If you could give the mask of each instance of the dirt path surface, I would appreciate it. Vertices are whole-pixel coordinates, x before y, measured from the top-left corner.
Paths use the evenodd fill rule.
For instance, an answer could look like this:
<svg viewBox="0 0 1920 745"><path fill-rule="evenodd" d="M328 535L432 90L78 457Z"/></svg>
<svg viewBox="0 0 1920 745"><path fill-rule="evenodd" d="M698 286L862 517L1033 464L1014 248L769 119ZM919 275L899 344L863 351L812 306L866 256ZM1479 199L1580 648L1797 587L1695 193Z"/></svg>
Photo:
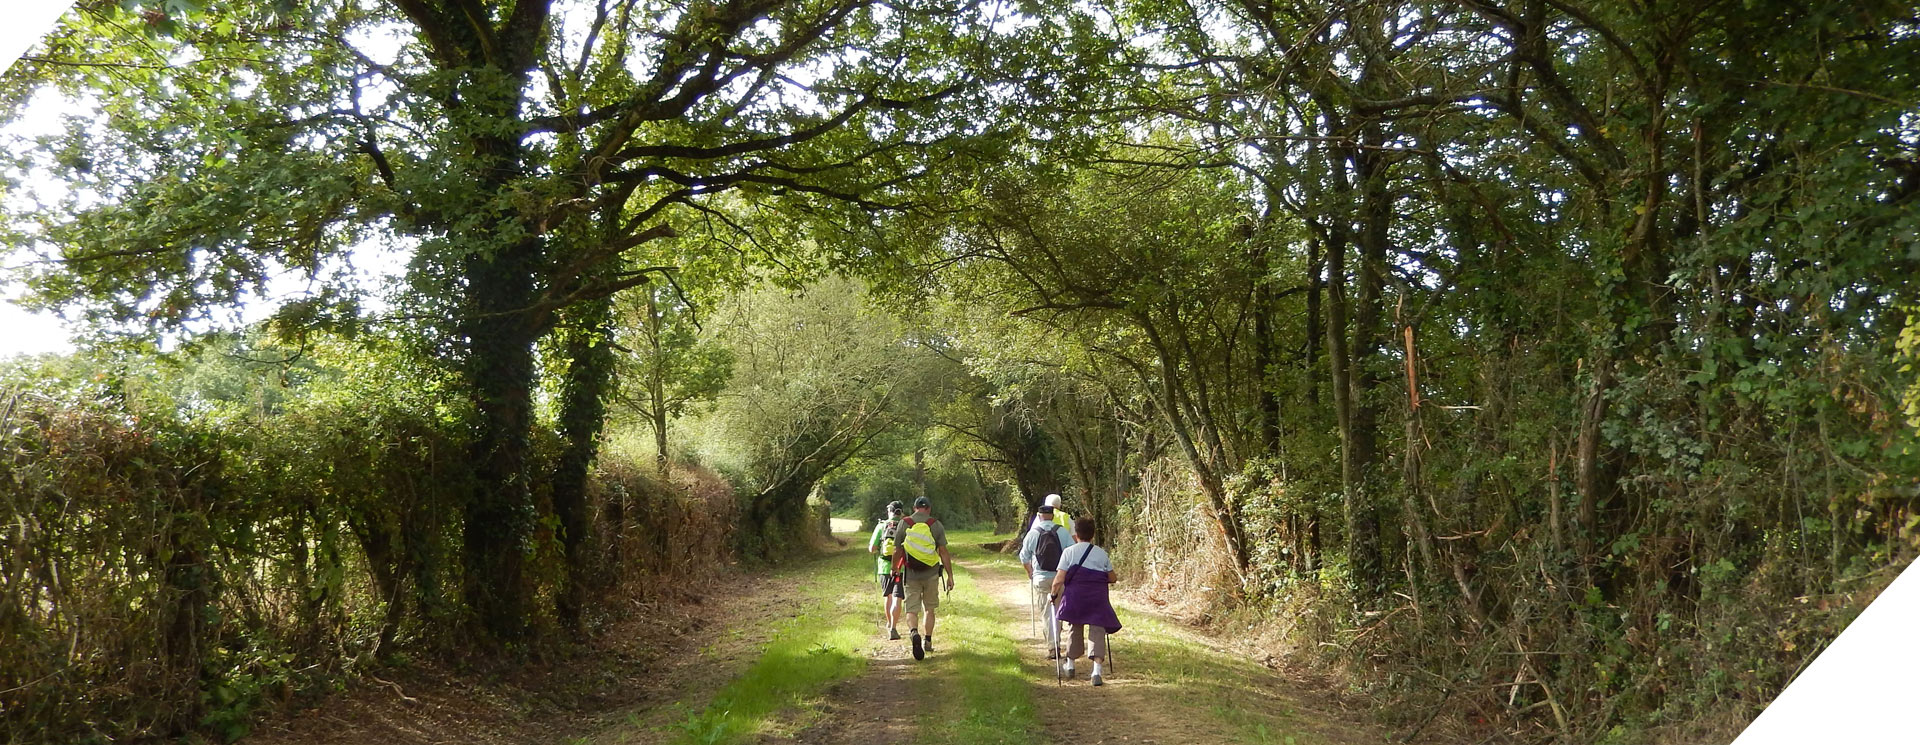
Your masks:
<svg viewBox="0 0 1920 745"><path fill-rule="evenodd" d="M690 592L676 600L638 604L633 613L579 649L548 659L490 670L458 670L438 664L380 671L356 689L327 699L319 706L265 723L241 742L251 745L423 745L444 743L518 745L530 743L647 743L668 741L672 735L664 729L685 713L675 702L703 702L754 660L773 622L797 613L785 590L792 580L790 574L815 565L828 566L841 554L837 552L777 574L732 573L696 584L705 589L726 584L729 592Z"/></svg>
<svg viewBox="0 0 1920 745"><path fill-rule="evenodd" d="M903 745L912 742L917 731L916 704L924 687L921 669L917 668L908 647L903 642L876 642L869 654L868 667L862 675L835 685L827 691L824 714L817 725L800 732L793 741L810 745L837 745L843 743L857 743L861 745Z"/></svg>
<svg viewBox="0 0 1920 745"><path fill-rule="evenodd" d="M754 736L753 742L796 742L811 745L918 745L1001 741L949 734L928 739L930 722L956 716L952 674L983 653L1002 655L1004 675L994 685L1024 687L1043 731L1033 739L1047 743L1153 745L1268 743L1275 745L1375 745L1395 738L1299 682L1290 680L1181 623L1117 595L1125 630L1112 638L1116 664L1100 689L1087 685L1088 662L1080 660L1078 678L1058 686L1041 637L1029 626L1025 576L1002 556L974 553L959 560L963 579L984 596L950 606L971 623L969 634L942 643L941 652L920 663L911 658L907 641L887 641L879 634L876 598L868 640L851 651L865 658L864 671L809 695L777 716L789 724ZM850 540L841 549L773 573L726 575L727 592L647 607L569 655L489 672L424 666L385 671L366 685L266 727L243 742L259 745L326 744L424 745L431 743L618 745L673 742L686 720L756 661L776 628L804 612L790 588L848 568L848 552L865 550ZM1004 741L1027 742L1029 733L1015 733ZM1017 666L1007 647L1018 645Z"/></svg>
<svg viewBox="0 0 1920 745"><path fill-rule="evenodd" d="M1104 743L1179 745L1206 743L1273 743L1277 745L1375 745L1392 741L1391 735L1326 701L1297 691L1296 683L1228 651L1225 646L1173 620L1116 596L1124 630L1111 637L1114 669L1105 676L1105 685L1096 689L1088 684L1089 662L1077 661L1078 678L1057 685L1044 640L1029 627L1026 579L1021 570L960 561L1001 605L1007 623L1017 628L1016 638L1024 639L1021 662L1036 684L1035 704L1049 741L1089 745Z"/></svg>

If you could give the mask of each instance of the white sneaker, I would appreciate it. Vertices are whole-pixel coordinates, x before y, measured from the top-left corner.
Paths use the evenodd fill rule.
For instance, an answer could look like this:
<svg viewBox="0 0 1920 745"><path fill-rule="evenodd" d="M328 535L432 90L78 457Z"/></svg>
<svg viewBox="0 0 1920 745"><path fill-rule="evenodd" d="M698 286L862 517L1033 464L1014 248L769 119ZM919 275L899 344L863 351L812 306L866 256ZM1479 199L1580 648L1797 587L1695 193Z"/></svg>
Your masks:
<svg viewBox="0 0 1920 745"><path fill-rule="evenodd" d="M1075 669L1070 661L1061 665L1061 672L1064 677L1068 679L1073 679L1075 676Z"/></svg>

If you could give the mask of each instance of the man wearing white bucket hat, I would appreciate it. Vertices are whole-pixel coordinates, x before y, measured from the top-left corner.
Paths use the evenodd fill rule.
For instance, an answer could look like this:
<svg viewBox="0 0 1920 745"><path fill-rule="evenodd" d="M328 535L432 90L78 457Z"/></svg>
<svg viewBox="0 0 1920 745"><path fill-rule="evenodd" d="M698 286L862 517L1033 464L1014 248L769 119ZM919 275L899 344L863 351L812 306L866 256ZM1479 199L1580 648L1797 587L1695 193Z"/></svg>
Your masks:
<svg viewBox="0 0 1920 745"><path fill-rule="evenodd" d="M1062 499L1061 494L1047 494L1042 503L1054 509L1052 520L1056 525L1067 527L1072 525L1072 516L1065 510L1061 509ZM1027 528L1030 532L1041 519L1036 512Z"/></svg>

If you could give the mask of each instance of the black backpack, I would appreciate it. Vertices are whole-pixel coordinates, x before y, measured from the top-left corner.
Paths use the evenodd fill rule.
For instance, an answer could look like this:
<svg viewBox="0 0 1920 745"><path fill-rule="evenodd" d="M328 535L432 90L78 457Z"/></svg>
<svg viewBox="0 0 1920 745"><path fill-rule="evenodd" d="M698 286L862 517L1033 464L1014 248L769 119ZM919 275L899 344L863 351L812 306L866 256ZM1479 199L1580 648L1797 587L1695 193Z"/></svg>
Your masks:
<svg viewBox="0 0 1920 745"><path fill-rule="evenodd" d="M1057 571L1059 562L1063 552L1058 535L1060 527L1056 525L1040 534L1041 538L1037 539L1034 557L1035 568L1044 571Z"/></svg>

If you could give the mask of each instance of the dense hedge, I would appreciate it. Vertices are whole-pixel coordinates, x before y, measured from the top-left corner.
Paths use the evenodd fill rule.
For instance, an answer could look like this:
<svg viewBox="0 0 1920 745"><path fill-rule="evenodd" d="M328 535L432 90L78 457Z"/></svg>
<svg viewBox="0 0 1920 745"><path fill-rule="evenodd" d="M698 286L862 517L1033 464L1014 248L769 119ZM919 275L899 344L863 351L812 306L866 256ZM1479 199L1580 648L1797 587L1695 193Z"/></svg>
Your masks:
<svg viewBox="0 0 1920 745"><path fill-rule="evenodd" d="M393 368L332 371L305 389L257 389L239 406L186 376L169 373L62 375L46 369L27 370L0 393L0 604L0 742L113 741L196 731L228 738L243 734L261 706L324 693L393 652L462 653L458 502L464 492L465 411L444 402L430 373L395 378ZM707 470L678 466L665 485L647 468L604 456L588 490L597 515L591 549L600 553L594 598L671 591L684 577L723 565L729 556L735 498L729 485ZM551 601L564 571L555 522L547 520L530 545L529 595L546 599L536 625L557 632ZM558 446L549 435L538 448L545 469Z"/></svg>

